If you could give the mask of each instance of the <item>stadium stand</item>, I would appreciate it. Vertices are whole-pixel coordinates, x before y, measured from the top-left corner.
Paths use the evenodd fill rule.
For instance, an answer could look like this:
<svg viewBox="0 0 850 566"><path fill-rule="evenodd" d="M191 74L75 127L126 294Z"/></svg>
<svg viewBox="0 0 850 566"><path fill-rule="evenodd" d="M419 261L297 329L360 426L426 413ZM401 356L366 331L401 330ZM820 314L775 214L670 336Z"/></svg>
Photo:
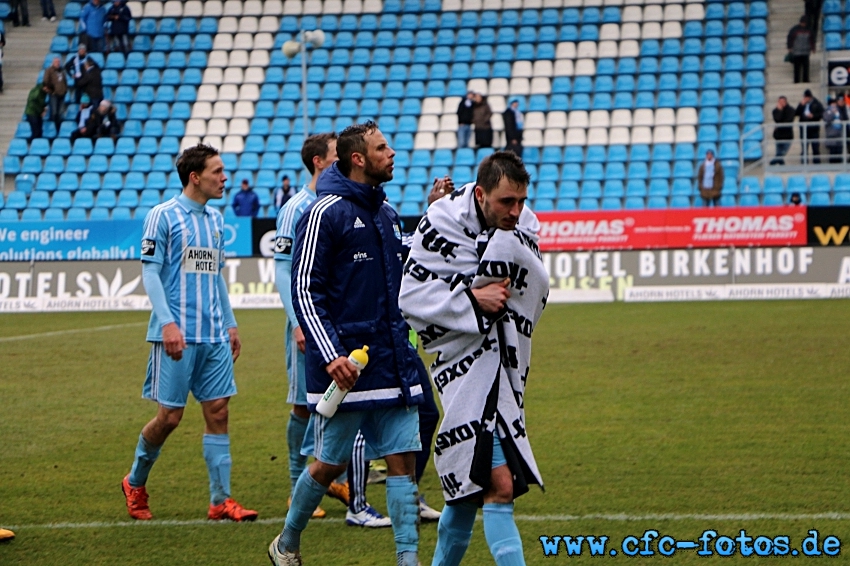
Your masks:
<svg viewBox="0 0 850 566"><path fill-rule="evenodd" d="M706 149L714 149L727 170L723 205L770 203L790 192L744 191L746 179L738 183L739 139L747 127L763 123L767 6L765 2L627 0L213 0L131 2L133 52L94 56L103 69L105 96L114 102L125 128L118 140L68 140L78 107L70 103L59 132L45 121L44 138L29 142L29 125L22 120L4 163L6 173L16 175L16 190L5 199L3 210L47 218L136 218L181 187L172 165L181 148L204 140L221 149L231 180L224 198L212 203L230 215L230 189L247 177L261 198L263 216L274 216L270 193L284 174L305 181L299 153L303 139L300 55L288 60L280 50L285 41L297 38L299 30L323 29L326 44L308 53L308 109L310 132L340 130L356 120L376 119L397 153L395 179L385 189L402 214L420 214L431 179L448 174L459 184L472 179L476 163L494 148L458 148L456 108L467 89L485 93L493 110L497 148L504 144L501 114L509 100L516 98L525 114L525 160L532 175L531 204L536 211L685 207L699 204L693 177ZM78 3L69 2L44 66L57 54L66 59L76 51ZM754 139L742 145L745 159L761 158L761 143Z"/></svg>

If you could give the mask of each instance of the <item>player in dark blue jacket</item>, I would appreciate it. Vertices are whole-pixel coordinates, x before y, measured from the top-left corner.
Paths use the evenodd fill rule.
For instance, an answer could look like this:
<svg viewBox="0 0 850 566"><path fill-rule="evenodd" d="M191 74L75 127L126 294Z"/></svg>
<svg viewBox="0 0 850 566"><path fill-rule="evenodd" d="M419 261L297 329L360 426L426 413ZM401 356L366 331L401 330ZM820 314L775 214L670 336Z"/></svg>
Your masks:
<svg viewBox="0 0 850 566"><path fill-rule="evenodd" d="M283 532L269 546L269 557L275 565L300 566L300 537L312 513L332 481L346 469L358 428L367 441L367 458L383 457L388 464L387 503L392 523L399 566L418 565L418 495L414 479L415 455L420 449L418 404L423 401L422 385L425 369L408 340L408 328L397 305L402 272L402 237L398 214L386 201L381 184L392 180L394 152L374 121L345 128L336 141L339 161L321 176L317 184L317 198L297 224L292 287L295 311L306 338L307 405L312 411L331 382L350 392L331 419L312 412L307 432L313 431L315 460L298 479ZM368 344L370 362L358 377L357 368L346 359L350 351Z"/></svg>

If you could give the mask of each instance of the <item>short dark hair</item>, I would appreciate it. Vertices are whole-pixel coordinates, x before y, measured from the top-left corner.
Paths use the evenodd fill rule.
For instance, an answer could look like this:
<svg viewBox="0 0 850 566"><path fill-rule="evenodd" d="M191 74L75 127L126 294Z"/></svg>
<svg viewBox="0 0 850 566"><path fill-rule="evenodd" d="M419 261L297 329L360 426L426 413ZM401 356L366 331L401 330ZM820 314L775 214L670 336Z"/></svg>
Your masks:
<svg viewBox="0 0 850 566"><path fill-rule="evenodd" d="M485 193L489 194L492 190L496 188L503 177L516 184L526 186L530 184L530 176L526 169L522 160L515 153L508 151L497 151L487 157L480 163L477 174L476 185L481 186Z"/></svg>
<svg viewBox="0 0 850 566"><path fill-rule="evenodd" d="M189 177L192 172L200 173L205 169L207 160L212 157L219 155L219 151L210 145L200 143L195 146L188 148L181 153L177 160L176 165L178 174L183 187L189 186Z"/></svg>
<svg viewBox="0 0 850 566"><path fill-rule="evenodd" d="M339 135L337 139L338 168L342 174L348 177L351 171L351 158L353 153L360 153L365 155L367 150L367 145L365 139L366 135L377 130L378 126L374 121L369 120L361 124L355 124L344 129Z"/></svg>
<svg viewBox="0 0 850 566"><path fill-rule="evenodd" d="M313 163L313 158L317 156L324 159L328 152L328 146L331 141L336 139L336 134L332 132L328 133L316 134L308 137L303 144L301 151L301 157L304 164L307 168L311 175L315 173L315 167ZM284 175L283 179L289 178Z"/></svg>

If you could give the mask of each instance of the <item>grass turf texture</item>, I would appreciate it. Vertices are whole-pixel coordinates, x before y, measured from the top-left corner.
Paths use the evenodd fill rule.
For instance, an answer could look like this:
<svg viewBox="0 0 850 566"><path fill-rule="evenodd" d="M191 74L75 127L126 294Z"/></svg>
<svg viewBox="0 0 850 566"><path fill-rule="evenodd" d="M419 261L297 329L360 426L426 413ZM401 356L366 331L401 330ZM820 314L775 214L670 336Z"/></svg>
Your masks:
<svg viewBox="0 0 850 566"><path fill-rule="evenodd" d="M558 520L557 516L608 514L785 514L850 513L848 475L843 473L848 453L847 352L848 301L549 305L534 338L534 360L526 397L528 429L548 489L545 494L536 488L518 500L517 515L537 517L519 521L528 564L630 562L636 559L576 557L543 558L539 535L610 535L614 549L625 535L641 536L646 528L691 541L709 527L734 538L743 527L751 535L788 535L794 549L813 527L850 545L850 520L771 518L754 520L692 519L614 521L609 519ZM263 564L268 543L280 529L281 523L117 526L79 529L36 527L52 523L128 523L119 481L129 469L138 433L155 408L139 398L149 348L144 344L146 313L69 314L2 315L0 329L0 525L17 526L17 540L0 546L0 564ZM231 404L234 497L266 518L283 517L289 488L285 441L286 413L281 310L237 312L244 347L236 369L239 392ZM200 440L203 428L199 405L190 403L180 428L171 436L147 484L155 519L183 521L204 520L209 499ZM392 532L343 527L344 507L327 497L323 505L336 522L311 521L302 541L307 565L392 564ZM479 520L464 565L492 564ZM137 326L3 342L2 337L136 322ZM430 564L436 537L435 524L421 526L421 560ZM431 464L421 486L433 504L440 501L438 481ZM383 486L369 486L369 500L385 511ZM693 551L678 551L672 563L702 564ZM739 555L722 564L745 562Z"/></svg>

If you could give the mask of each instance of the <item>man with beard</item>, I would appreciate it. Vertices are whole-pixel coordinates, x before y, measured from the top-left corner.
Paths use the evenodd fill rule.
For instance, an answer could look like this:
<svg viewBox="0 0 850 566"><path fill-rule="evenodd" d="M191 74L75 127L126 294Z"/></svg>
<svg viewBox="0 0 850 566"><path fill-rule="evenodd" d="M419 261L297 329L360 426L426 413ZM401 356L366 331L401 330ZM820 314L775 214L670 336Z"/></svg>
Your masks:
<svg viewBox="0 0 850 566"><path fill-rule="evenodd" d="M374 121L347 127L337 138L338 160L317 181L317 198L297 223L292 270L292 292L296 317L305 334L305 366L308 408L311 412L307 435L313 434L315 461L300 475L292 495L292 503L282 533L272 541L267 554L276 566L301 566L300 536L332 481L347 468L358 429L366 439L366 458L384 457L388 467L387 502L396 545L396 563L400 566L418 565L418 494L414 478L416 453L420 448L418 405L423 401L421 381L427 376L417 353L408 341L408 328L396 303L402 274L402 238L398 215L387 202L381 184L393 179L393 151ZM348 393L330 419L315 412L318 403L332 382ZM348 353L365 345L369 346L369 363L361 372L347 359Z"/></svg>

